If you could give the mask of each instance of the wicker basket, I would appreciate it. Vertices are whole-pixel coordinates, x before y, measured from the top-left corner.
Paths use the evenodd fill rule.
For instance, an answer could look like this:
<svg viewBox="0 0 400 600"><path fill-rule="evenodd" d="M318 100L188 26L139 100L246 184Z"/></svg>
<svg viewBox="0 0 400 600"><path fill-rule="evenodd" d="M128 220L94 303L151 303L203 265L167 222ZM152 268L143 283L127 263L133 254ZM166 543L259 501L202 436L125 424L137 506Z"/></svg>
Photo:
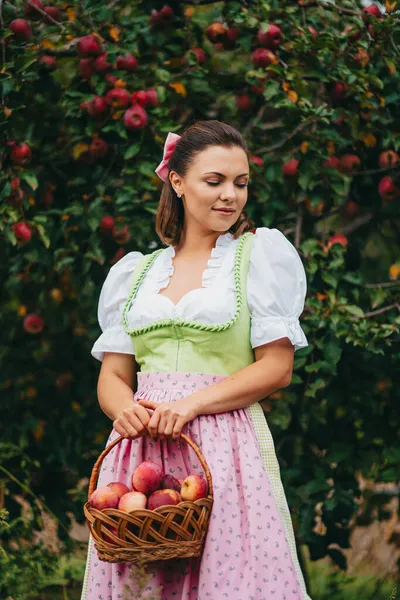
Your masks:
<svg viewBox="0 0 400 600"><path fill-rule="evenodd" d="M84 506L84 513L100 560L108 562L132 562L141 564L163 560L197 557L201 555L213 503L213 489L210 471L203 455L197 445L183 433L180 437L195 451L201 463L208 482L208 496L195 501L184 501L176 505L165 505L154 510L137 509L129 513L117 509L107 508L100 511L91 506L87 500ZM120 436L105 448L98 458L93 468L89 483L88 500L95 489L101 464L106 455L124 438ZM106 541L105 536L114 542ZM115 535L110 529L116 529Z"/></svg>

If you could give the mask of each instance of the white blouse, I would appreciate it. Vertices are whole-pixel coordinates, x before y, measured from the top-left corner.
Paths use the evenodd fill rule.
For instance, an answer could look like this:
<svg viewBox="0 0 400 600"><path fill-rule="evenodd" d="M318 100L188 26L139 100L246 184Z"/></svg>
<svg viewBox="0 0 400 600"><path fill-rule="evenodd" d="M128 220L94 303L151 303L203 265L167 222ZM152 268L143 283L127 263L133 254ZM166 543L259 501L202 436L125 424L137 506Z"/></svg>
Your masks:
<svg viewBox="0 0 400 600"><path fill-rule="evenodd" d="M299 322L299 317L303 310L307 287L305 271L300 258L294 246L278 229L263 227L256 229L252 245L247 280L247 300L251 317L250 341L253 348L287 336L296 350L307 346L308 342ZM156 258L140 284L137 294L126 316L130 330L161 319L180 318L211 324L228 322L234 315L236 309L235 286L233 274L235 252L238 241L230 232L218 236L202 278L202 287L187 292L176 305L168 298L157 293L167 286L174 271L172 260L175 254L174 246L168 246ZM112 266L103 285L99 299L98 318L102 333L93 346L91 355L102 362L104 352L115 352L127 354L135 354L134 344L122 325L122 311L131 290L133 271L143 253L134 251L129 253Z"/></svg>

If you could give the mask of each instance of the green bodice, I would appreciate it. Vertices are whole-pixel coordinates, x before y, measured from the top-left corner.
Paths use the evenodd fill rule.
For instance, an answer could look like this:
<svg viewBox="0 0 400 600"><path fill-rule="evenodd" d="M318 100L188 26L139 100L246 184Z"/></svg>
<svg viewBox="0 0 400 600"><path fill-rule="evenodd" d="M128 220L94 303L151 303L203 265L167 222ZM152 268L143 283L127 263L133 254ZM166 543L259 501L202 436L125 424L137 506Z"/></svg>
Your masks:
<svg viewBox="0 0 400 600"><path fill-rule="evenodd" d="M250 343L250 313L247 301L246 284L253 234L249 232L240 237L236 247L234 263L234 272L236 307L236 312L229 322L218 324L207 324L178 318L164 319L130 330L126 317L138 290L141 282L154 260L163 249L158 250L140 259L133 273L132 290L124 307L123 314L124 329L130 335L135 346L135 357L143 372L196 372L228 376L254 362L254 353Z"/></svg>

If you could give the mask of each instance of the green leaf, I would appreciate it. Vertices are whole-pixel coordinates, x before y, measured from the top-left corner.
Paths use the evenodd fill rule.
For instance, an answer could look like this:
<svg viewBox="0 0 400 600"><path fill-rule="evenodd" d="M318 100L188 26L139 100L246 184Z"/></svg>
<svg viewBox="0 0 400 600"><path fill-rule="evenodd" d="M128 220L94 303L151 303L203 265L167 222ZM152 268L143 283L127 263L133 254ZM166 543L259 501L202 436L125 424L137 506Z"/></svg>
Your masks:
<svg viewBox="0 0 400 600"><path fill-rule="evenodd" d="M38 182L37 178L34 174L26 172L21 172L20 176L23 180L27 182L30 187L35 191L38 187Z"/></svg>
<svg viewBox="0 0 400 600"><path fill-rule="evenodd" d="M136 142L130 146L129 147L125 152L124 155L124 159L128 160L129 159L136 155L139 151L141 146L140 142Z"/></svg>
<svg viewBox="0 0 400 600"><path fill-rule="evenodd" d="M47 232L43 226L44 225L38 224L40 223L35 222L34 225L39 234L39 236L45 247L48 248L50 247L50 240Z"/></svg>
<svg viewBox="0 0 400 600"><path fill-rule="evenodd" d="M354 305L345 305L345 310L351 314L358 317L364 317L364 313L362 309L358 306Z"/></svg>
<svg viewBox="0 0 400 600"><path fill-rule="evenodd" d="M327 271L323 271L322 274L322 279L329 285L334 288L336 288L338 284L338 281L336 277L329 272Z"/></svg>
<svg viewBox="0 0 400 600"><path fill-rule="evenodd" d="M279 83L273 80L269 80L266 84L266 85L263 92L264 99L268 101L269 100L271 99L280 92L280 88Z"/></svg>

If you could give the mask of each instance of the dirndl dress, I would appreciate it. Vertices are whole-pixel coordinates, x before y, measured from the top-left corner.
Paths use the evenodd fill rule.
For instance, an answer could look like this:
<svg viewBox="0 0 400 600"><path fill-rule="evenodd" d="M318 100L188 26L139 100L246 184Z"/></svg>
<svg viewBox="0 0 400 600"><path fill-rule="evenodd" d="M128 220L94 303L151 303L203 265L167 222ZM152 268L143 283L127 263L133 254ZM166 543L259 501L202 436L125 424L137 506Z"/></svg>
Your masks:
<svg viewBox="0 0 400 600"><path fill-rule="evenodd" d="M132 252L112 267L101 292L99 303L99 320L103 333L93 346L92 355L101 360L105 351L133 353L140 367L133 402L143 398L158 402L174 402L213 385L254 362L254 347L287 336L296 349L306 346L307 341L298 321L303 308L306 287L304 269L296 250L278 229L259 228L255 234L246 233L236 239L229 233L218 238L203 276L203 287L187 293L177 305L157 291L166 286L173 272L173 246L148 254ZM110 563L100 560L90 535L81 600L184 600L271 600L310 600L298 560L291 518L282 483L273 440L261 406L257 401L245 408L212 415L201 414L182 429L200 448L210 469L214 490L214 502L203 551L199 558L172 560L148 564L144 573L134 563ZM190 473L205 475L196 453L182 440L165 439L156 441L148 437L121 440L103 460L97 484L99 488L113 481L122 481L131 488L131 475L143 460L154 460L167 472L182 480ZM120 435L112 429L106 445Z"/></svg>

